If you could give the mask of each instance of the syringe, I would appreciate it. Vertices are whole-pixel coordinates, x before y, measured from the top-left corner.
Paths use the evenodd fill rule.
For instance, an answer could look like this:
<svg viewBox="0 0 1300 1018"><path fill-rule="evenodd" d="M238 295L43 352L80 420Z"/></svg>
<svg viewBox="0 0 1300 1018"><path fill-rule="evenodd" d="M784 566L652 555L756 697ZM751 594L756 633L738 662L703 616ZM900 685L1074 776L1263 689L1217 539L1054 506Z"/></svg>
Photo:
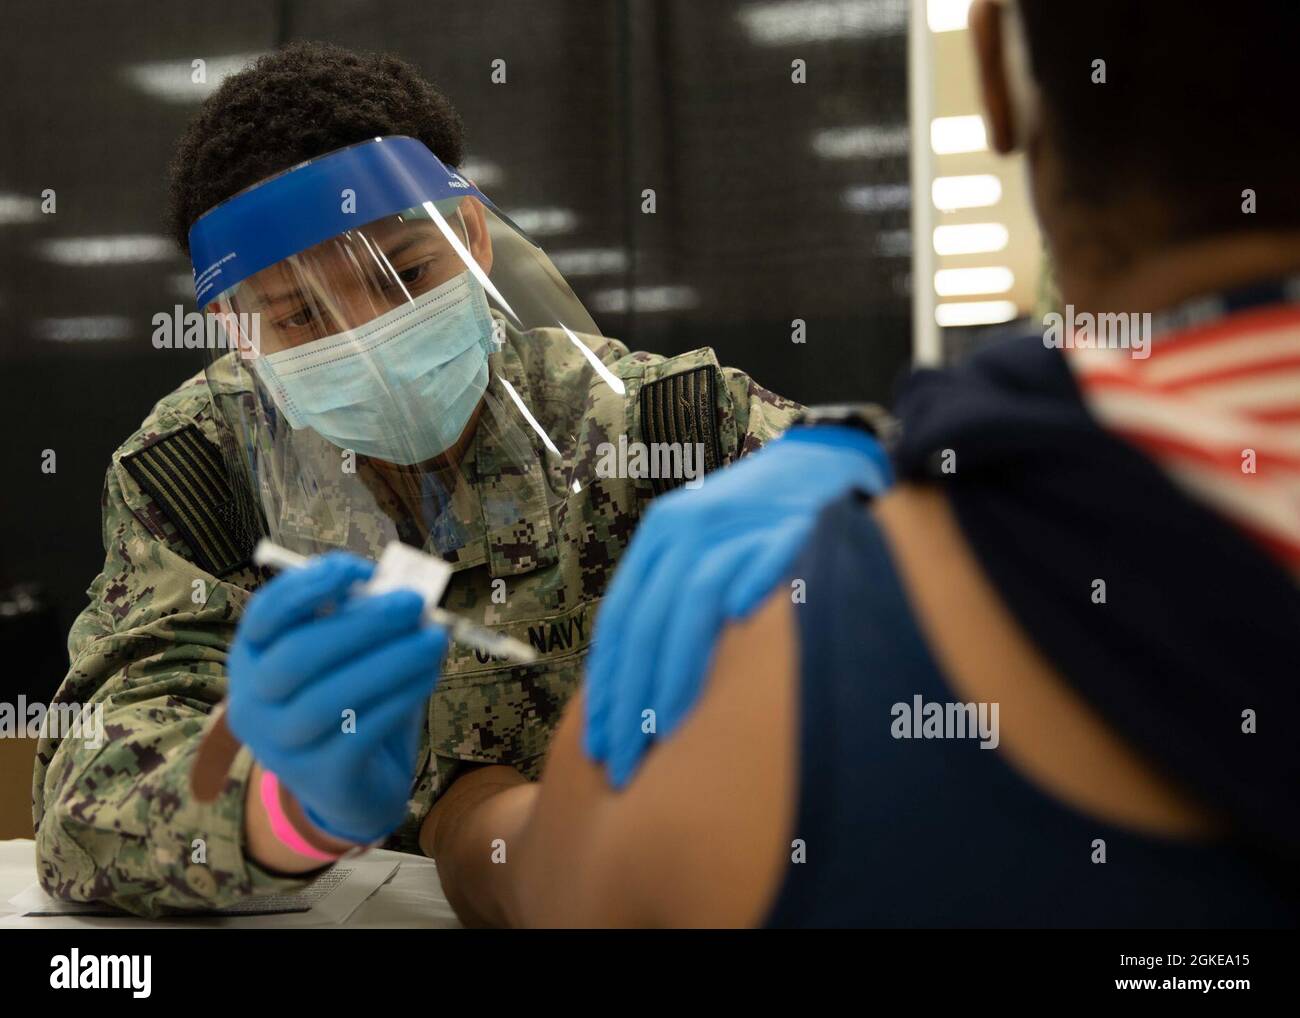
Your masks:
<svg viewBox="0 0 1300 1018"><path fill-rule="evenodd" d="M532 647L510 636L498 633L435 605L427 605L423 616L427 622L444 626L454 641L488 654L492 654L517 663L526 664L536 661L537 653ZM281 570L301 569L310 559L264 538L254 548L253 559L256 564Z"/></svg>

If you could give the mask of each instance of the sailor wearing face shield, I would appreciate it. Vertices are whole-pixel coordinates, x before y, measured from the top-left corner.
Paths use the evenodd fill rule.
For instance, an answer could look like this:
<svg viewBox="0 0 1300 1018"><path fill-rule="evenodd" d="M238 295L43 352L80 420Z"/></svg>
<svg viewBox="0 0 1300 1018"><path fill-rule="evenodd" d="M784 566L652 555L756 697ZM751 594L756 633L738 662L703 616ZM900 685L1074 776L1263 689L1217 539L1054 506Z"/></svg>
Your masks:
<svg viewBox="0 0 1300 1018"><path fill-rule="evenodd" d="M611 476L597 467L619 443L697 448L711 470L783 431L798 409L700 349L674 358L635 353L603 336L547 256L459 173L459 125L425 130L447 103L400 62L304 44L273 54L222 84L190 131L211 130L250 100L276 102L277 130L238 173L192 140L182 147L220 175L220 192L186 213L198 305L227 326L224 343L208 351L206 371L169 394L113 458L104 496L106 563L71 637L72 666L64 688L81 702L105 701L110 741L97 756L71 740L42 742L35 787L42 883L62 898L106 900L139 913L209 906L294 887L353 845L377 842L416 851L422 819L467 766L504 763L535 777L561 710L578 683L604 586L649 500L690 476ZM421 599L407 592L354 597L385 546L395 539L447 561L453 572L441 606L533 648L537 662L518 665L421 626ZM214 802L200 802L190 791L189 774L213 709L225 696L230 727L244 744ZM326 553L307 568L271 578L248 560L259 535L303 556ZM389 90L388 114L358 125L356 99ZM320 123L322 89L348 114ZM207 846L205 862L193 861L195 839Z"/></svg>

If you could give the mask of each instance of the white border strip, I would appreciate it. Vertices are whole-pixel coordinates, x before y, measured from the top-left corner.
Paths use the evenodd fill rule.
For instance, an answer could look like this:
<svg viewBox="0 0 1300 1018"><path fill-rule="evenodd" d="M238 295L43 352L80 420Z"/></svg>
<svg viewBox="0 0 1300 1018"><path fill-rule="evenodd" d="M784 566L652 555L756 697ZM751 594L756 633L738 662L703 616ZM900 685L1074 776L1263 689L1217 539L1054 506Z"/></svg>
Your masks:
<svg viewBox="0 0 1300 1018"><path fill-rule="evenodd" d="M941 339L935 315L934 277L936 260L933 248L934 214L930 192L934 173L934 165L930 142L930 124L933 118L933 45L927 17L926 0L912 0L910 7L908 73L909 113L911 144L912 315L913 325L913 364L917 366L939 366L943 360Z"/></svg>

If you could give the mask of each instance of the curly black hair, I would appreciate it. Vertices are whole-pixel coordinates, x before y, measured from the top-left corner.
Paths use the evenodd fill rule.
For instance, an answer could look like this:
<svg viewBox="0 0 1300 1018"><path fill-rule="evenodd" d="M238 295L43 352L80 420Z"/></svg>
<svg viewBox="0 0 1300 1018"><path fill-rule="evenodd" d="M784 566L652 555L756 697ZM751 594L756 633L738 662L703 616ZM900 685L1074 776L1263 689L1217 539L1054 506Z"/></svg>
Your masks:
<svg viewBox="0 0 1300 1018"><path fill-rule="evenodd" d="M446 165L458 166L464 157L462 120L450 101L407 62L387 54L353 52L336 45L314 42L294 42L255 61L247 68L227 78L203 104L180 139L169 169L168 229L183 251L188 252L188 231L197 218L217 204L258 181L301 162L372 137L399 134L422 140Z"/></svg>

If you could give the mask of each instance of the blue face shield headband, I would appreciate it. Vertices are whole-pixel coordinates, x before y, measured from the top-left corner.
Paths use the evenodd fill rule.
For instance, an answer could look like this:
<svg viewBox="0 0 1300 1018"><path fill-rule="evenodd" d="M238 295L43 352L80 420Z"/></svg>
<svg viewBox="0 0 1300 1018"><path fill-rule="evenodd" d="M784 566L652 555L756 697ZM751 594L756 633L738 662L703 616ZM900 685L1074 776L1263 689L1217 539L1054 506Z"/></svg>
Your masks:
<svg viewBox="0 0 1300 1018"><path fill-rule="evenodd" d="M359 226L412 209L471 196L491 208L491 203L473 184L443 164L421 141L396 135L363 142L301 164L248 188L205 213L195 223L188 234L197 302L200 307L263 270Z"/></svg>

